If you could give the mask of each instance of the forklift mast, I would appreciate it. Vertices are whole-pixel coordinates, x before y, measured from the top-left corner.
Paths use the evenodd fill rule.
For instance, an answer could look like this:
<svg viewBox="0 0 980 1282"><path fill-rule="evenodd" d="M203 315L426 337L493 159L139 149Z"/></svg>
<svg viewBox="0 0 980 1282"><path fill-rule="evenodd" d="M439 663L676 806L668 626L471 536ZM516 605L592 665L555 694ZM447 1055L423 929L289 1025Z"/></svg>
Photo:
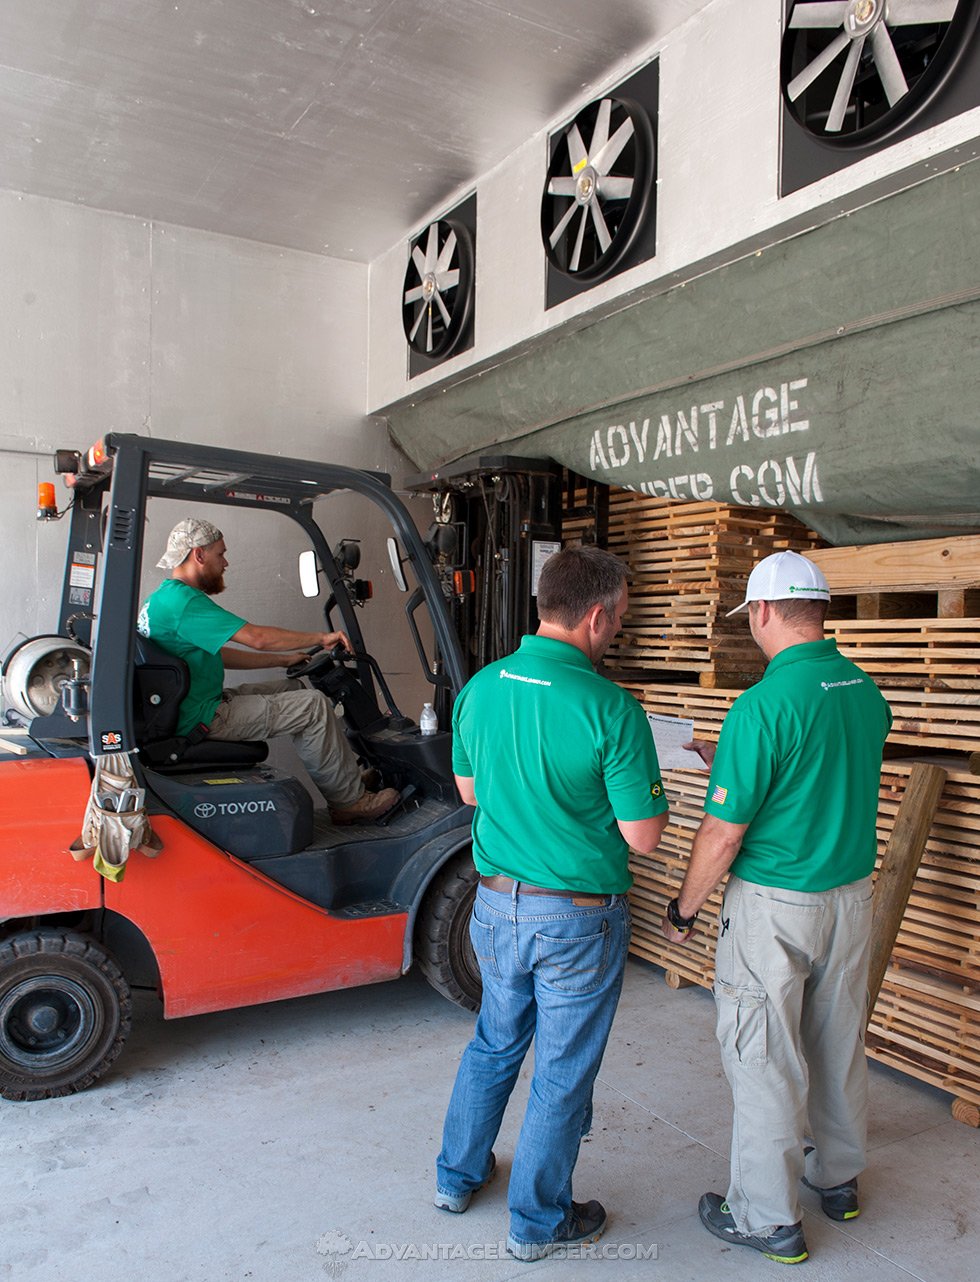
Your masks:
<svg viewBox="0 0 980 1282"><path fill-rule="evenodd" d="M434 520L425 537L433 557L463 653L467 676L517 649L523 635L536 631L539 622L536 605L538 576L547 558L561 549L563 472L553 460L491 455L469 457L437 471L410 478L408 489L433 495Z"/></svg>

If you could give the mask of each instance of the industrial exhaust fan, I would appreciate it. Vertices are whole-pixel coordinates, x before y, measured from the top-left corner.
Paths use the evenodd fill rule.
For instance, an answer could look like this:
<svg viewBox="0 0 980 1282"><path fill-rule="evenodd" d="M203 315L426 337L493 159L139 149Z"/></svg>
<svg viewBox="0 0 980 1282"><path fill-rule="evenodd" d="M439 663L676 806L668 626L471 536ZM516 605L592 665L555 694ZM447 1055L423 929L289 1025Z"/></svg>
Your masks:
<svg viewBox="0 0 980 1282"><path fill-rule="evenodd" d="M476 199L473 195L449 214L432 222L410 242L402 293L402 319L409 350L409 376L414 376L473 345L473 323Z"/></svg>
<svg viewBox="0 0 980 1282"><path fill-rule="evenodd" d="M542 195L540 221L542 242L547 261L546 305L550 307L655 255L655 182L656 160L655 128L658 100L658 65L655 60L607 95L582 108L572 121L550 139L550 160Z"/></svg>
<svg viewBox="0 0 980 1282"><path fill-rule="evenodd" d="M781 194L785 195L838 170L885 144L911 135L980 104L980 53L976 40L980 0L787 0L781 56L783 111Z"/></svg>

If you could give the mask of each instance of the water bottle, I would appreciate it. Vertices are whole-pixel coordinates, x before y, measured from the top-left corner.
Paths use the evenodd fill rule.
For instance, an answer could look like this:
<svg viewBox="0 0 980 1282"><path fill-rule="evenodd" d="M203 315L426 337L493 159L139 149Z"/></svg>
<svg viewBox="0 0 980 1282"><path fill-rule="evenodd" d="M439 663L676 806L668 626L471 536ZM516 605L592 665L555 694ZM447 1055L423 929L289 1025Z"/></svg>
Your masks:
<svg viewBox="0 0 980 1282"><path fill-rule="evenodd" d="M437 733L438 729L438 720L432 703L426 702L423 706L419 721L420 733L424 736L433 735Z"/></svg>

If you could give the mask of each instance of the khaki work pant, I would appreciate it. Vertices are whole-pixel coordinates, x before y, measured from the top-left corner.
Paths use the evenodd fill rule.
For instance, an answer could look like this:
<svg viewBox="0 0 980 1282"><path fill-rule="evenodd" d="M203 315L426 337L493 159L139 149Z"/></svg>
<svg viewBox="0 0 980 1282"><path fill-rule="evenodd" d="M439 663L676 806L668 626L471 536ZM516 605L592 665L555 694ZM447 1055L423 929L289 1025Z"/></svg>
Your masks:
<svg viewBox="0 0 980 1282"><path fill-rule="evenodd" d="M799 1182L804 1174L817 1187L832 1187L856 1177L866 1165L867 1069L863 1041L866 1016L872 892L870 878L820 893L807 893L762 886L731 876L723 899L716 959L717 1034L734 1104L728 1203L739 1232L768 1235L774 1227L800 1221ZM804 1137L808 1119L814 1150L804 1162Z"/></svg>
<svg viewBox="0 0 980 1282"><path fill-rule="evenodd" d="M305 767L328 802L345 806L357 800L365 791L357 761L331 704L325 695L302 685L299 681L286 679L267 683L254 683L223 691L222 698L208 731L209 738L223 740L267 739L282 735L291 737Z"/></svg>

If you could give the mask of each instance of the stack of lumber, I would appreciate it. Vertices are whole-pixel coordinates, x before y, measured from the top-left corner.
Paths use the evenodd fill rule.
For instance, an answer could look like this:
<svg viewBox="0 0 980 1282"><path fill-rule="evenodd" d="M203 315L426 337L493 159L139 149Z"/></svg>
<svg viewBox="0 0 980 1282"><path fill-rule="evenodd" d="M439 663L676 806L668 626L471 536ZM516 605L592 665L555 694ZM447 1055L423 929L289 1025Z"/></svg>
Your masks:
<svg viewBox="0 0 980 1282"><path fill-rule="evenodd" d="M956 1098L953 1112L976 1125L980 1114L980 841L980 780L954 758L942 761L947 779L868 1031L866 1045L870 1056L952 1093ZM888 760L883 771L878 814L879 850L883 850L891 836L897 808L914 762Z"/></svg>
<svg viewBox="0 0 980 1282"><path fill-rule="evenodd" d="M630 607L620 635L608 652L607 662L623 670L649 669L690 678L707 687L745 686L758 679L764 667L761 655L746 640L745 619L724 616L744 599L745 582L754 565L768 554L788 548L809 553L820 540L793 517L776 510L763 512L710 502L681 503L622 491L610 492L608 547L625 561L631 572Z"/></svg>
<svg viewBox="0 0 980 1282"><path fill-rule="evenodd" d="M882 687L908 687L925 690L975 690L980 669L980 620L971 618L955 619L921 618L899 619L890 618L879 620L832 620L831 627L842 652L864 669Z"/></svg>
<svg viewBox="0 0 980 1282"><path fill-rule="evenodd" d="M980 750L980 606L980 535L955 538L819 550L810 554L826 575L833 595L829 633L835 636L841 651L873 677L890 703L895 721L889 742L914 748L970 752ZM849 596L857 618L839 618L840 606Z"/></svg>
<svg viewBox="0 0 980 1282"><path fill-rule="evenodd" d="M716 741L727 711L739 692L759 676L744 616L722 623L721 615L741 600L746 576L757 559L786 545L806 552L826 573L833 595L828 630L842 650L873 677L893 710L894 724L882 777L878 819L879 852L887 846L914 759L940 761L948 777L868 1032L868 1055L954 1094L953 1114L976 1125L980 1117L980 776L975 771L980 760L980 537L821 550L802 527L773 521L771 514L710 504L680 504L611 493L609 546L627 561L633 574L632 607L613 655L621 681L651 713L693 719L695 737ZM711 985L720 891L711 896L692 941L680 946L664 941L659 926L667 903L679 889L703 810L706 776L678 770L665 776L672 817L656 853L632 856L633 953L664 968L671 986Z"/></svg>

